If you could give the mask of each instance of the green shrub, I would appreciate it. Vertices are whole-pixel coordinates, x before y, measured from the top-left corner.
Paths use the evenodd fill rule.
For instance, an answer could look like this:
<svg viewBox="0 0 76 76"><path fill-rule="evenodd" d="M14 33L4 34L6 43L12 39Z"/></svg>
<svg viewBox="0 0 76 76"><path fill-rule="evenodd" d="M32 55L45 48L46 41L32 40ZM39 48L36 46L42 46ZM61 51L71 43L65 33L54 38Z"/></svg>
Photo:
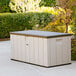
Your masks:
<svg viewBox="0 0 76 76"><path fill-rule="evenodd" d="M15 31L19 31L27 29L32 29L32 27L34 27L36 25L40 25L42 27L48 24L48 21L49 23L52 19L52 18L51 14L45 13L28 13L24 14L20 13L2 13L4 14L0 14L0 38L8 38L9 36L9 32Z"/></svg>
<svg viewBox="0 0 76 76"><path fill-rule="evenodd" d="M72 14L72 21L73 19L72 26L73 24L72 29L72 30L76 36L76 6L73 6L72 9L73 13Z"/></svg>
<svg viewBox="0 0 76 76"><path fill-rule="evenodd" d="M41 0L40 5L41 6L49 6L49 7L57 5L56 4L56 0Z"/></svg>
<svg viewBox="0 0 76 76"><path fill-rule="evenodd" d="M9 4L10 0L0 0L0 13L9 12L10 12L10 9Z"/></svg>
<svg viewBox="0 0 76 76"><path fill-rule="evenodd" d="M43 28L42 30L47 31L56 32L60 32L64 33L65 31L65 27L66 29L65 25L61 25L63 24L59 25L50 25L52 26L48 25L48 26Z"/></svg>
<svg viewBox="0 0 76 76"><path fill-rule="evenodd" d="M76 39L72 39L72 60L76 60Z"/></svg>

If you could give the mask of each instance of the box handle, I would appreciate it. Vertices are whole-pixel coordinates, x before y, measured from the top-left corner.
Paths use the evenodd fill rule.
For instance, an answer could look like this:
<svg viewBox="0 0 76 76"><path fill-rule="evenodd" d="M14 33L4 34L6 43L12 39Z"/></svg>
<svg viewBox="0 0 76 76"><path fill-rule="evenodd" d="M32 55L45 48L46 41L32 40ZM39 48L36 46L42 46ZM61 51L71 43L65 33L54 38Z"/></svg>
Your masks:
<svg viewBox="0 0 76 76"><path fill-rule="evenodd" d="M28 46L30 44L25 44Z"/></svg>
<svg viewBox="0 0 76 76"><path fill-rule="evenodd" d="M61 41L63 39L56 39L56 41Z"/></svg>

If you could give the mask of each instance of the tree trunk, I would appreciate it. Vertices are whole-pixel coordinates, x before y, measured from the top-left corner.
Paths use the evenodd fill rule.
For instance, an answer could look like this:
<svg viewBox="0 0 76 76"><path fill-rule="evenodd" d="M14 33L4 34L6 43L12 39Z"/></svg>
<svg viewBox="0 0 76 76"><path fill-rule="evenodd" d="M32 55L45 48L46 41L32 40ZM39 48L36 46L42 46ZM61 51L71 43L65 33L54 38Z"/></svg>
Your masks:
<svg viewBox="0 0 76 76"><path fill-rule="evenodd" d="M60 6L59 5L59 0L56 0L56 5Z"/></svg>
<svg viewBox="0 0 76 76"><path fill-rule="evenodd" d="M66 22L66 28L65 32L68 33L68 24Z"/></svg>

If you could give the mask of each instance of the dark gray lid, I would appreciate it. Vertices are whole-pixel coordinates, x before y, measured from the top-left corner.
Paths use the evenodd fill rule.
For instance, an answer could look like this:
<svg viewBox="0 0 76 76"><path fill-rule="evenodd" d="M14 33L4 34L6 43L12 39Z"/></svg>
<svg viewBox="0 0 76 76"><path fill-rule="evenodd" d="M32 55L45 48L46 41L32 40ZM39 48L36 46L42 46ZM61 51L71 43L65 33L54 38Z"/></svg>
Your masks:
<svg viewBox="0 0 76 76"><path fill-rule="evenodd" d="M71 36L73 34L63 33L54 32L42 31L33 30L30 30L26 31L21 31L11 32L10 34L22 35L31 36L39 37L50 38L54 37L67 36Z"/></svg>

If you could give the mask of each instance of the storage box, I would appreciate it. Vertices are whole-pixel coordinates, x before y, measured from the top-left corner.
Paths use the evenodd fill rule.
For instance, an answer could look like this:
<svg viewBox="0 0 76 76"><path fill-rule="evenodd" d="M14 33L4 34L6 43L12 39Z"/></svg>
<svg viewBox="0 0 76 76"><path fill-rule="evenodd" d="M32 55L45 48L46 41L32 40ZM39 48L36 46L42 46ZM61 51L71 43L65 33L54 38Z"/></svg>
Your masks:
<svg viewBox="0 0 76 76"><path fill-rule="evenodd" d="M11 43L11 59L25 62L39 65L49 67L49 66L53 66L65 64L71 63L71 35L73 34L62 33L52 32L42 31L28 30L29 31L24 31L12 32L10 33Z"/></svg>

